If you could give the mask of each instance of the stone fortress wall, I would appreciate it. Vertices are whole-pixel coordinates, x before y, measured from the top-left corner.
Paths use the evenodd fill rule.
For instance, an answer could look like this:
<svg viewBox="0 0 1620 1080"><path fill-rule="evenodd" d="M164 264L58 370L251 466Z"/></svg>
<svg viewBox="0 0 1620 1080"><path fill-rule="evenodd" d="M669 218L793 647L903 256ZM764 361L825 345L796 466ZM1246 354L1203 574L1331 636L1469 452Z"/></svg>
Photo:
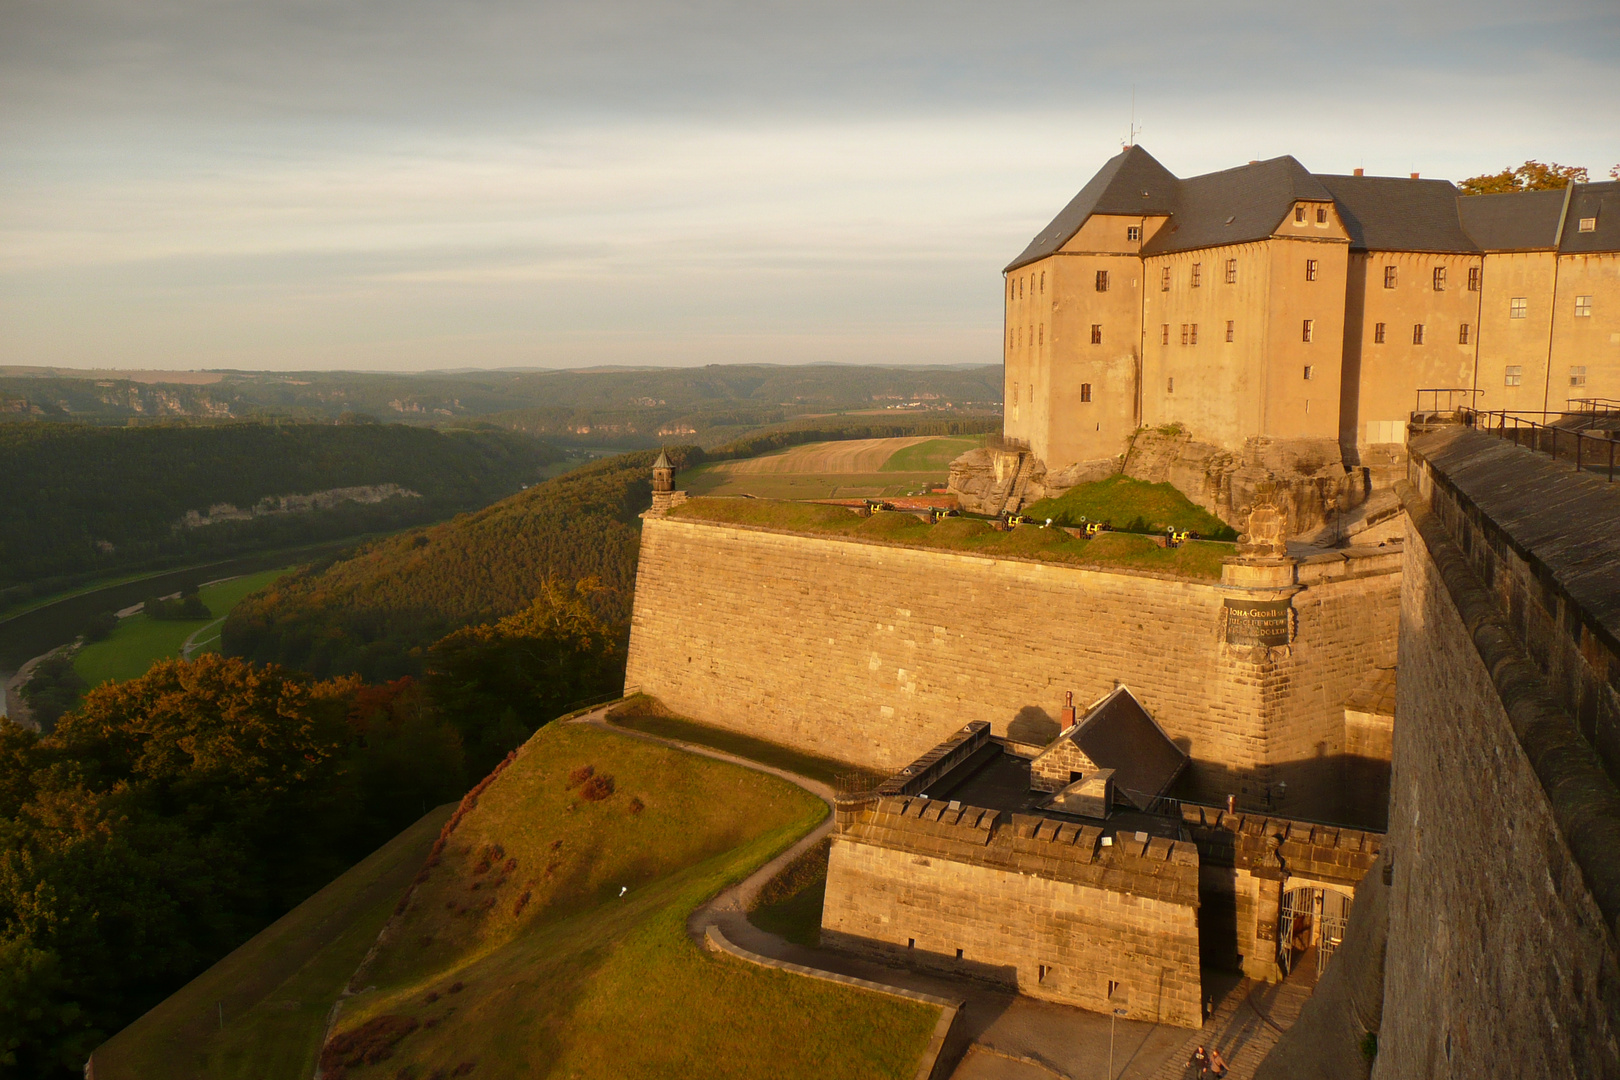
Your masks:
<svg viewBox="0 0 1620 1080"><path fill-rule="evenodd" d="M1373 1078L1507 1075L1525 1078L1620 1076L1620 794L1613 780L1616 691L1620 689L1620 491L1547 458L1464 428L1451 428L1413 437L1410 484L1400 488L1411 522L1404 575L1388 857L1392 863L1381 1028Z"/></svg>
<svg viewBox="0 0 1620 1080"><path fill-rule="evenodd" d="M1392 549L1338 552L1299 564L1293 585L1251 589L1140 572L1105 570L803 535L648 515L644 524L626 680L682 714L822 755L887 770L900 767L970 721L988 721L998 735L1040 744L1057 735L1055 716L1068 689L1084 704L1124 683L1192 758L1191 784L1209 799L1314 818L1340 818L1341 807L1321 801L1338 797L1345 753L1345 700L1378 668L1393 665L1400 555ZM1228 600L1241 607L1255 598L1292 605L1284 645L1230 645Z"/></svg>
<svg viewBox="0 0 1620 1080"><path fill-rule="evenodd" d="M1198 912L1199 860L1192 843L1124 834L1104 840L1103 828L920 798L888 797L873 804L834 836L823 916L822 943L891 960L1004 982L1025 995L1102 1011L1121 1008L1131 1018L1197 1028L1202 1021Z"/></svg>

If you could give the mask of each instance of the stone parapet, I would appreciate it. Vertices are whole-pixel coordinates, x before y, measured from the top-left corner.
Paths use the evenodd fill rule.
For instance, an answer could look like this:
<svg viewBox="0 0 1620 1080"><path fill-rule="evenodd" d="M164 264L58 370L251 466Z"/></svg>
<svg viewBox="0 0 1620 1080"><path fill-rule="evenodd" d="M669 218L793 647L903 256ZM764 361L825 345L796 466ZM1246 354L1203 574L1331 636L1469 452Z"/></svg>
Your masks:
<svg viewBox="0 0 1620 1080"><path fill-rule="evenodd" d="M1013 814L922 798L886 798L839 830L839 837L921 854L947 858L1196 907L1198 900L1198 854L1194 844L1135 833L1108 834L1108 830L1092 825L1082 825L1037 815Z"/></svg>
<svg viewBox="0 0 1620 1080"><path fill-rule="evenodd" d="M1378 860L1384 837L1379 833L1259 815L1227 812L1221 808L1182 804L1182 818L1202 861L1211 865L1238 868L1260 876L1301 877L1353 887Z"/></svg>

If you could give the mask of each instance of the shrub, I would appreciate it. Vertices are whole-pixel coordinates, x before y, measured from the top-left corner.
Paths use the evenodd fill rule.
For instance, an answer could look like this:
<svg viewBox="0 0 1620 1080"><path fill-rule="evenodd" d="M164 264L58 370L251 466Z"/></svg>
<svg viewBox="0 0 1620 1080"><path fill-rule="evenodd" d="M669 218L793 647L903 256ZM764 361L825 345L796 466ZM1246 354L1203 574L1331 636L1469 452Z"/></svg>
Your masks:
<svg viewBox="0 0 1620 1080"><path fill-rule="evenodd" d="M419 1027L421 1023L414 1018L389 1014L373 1018L353 1030L335 1036L327 1042L320 1055L320 1065L323 1076L336 1080L342 1077L347 1069L381 1062L392 1056L396 1044Z"/></svg>
<svg viewBox="0 0 1620 1080"><path fill-rule="evenodd" d="M639 815L645 807L643 801L638 797L633 796L630 800L628 806L630 813L634 815Z"/></svg>
<svg viewBox="0 0 1620 1080"><path fill-rule="evenodd" d="M594 774L594 765L587 764L574 769L570 772L567 779L566 789L570 790L590 780Z"/></svg>
<svg viewBox="0 0 1620 1080"><path fill-rule="evenodd" d="M614 782L611 776L603 774L591 777L581 789L581 796L589 801L596 802L607 800L614 792Z"/></svg>

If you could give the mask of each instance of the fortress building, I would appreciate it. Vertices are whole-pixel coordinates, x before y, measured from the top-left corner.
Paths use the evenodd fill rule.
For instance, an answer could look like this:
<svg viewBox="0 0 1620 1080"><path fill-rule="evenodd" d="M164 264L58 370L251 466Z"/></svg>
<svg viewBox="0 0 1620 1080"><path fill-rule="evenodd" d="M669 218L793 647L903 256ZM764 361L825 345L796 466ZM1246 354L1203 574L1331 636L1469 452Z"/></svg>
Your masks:
<svg viewBox="0 0 1620 1080"><path fill-rule="evenodd" d="M1182 437L1170 451L1194 477L1177 485L1231 521L1254 483L1272 480L1316 490L1292 495L1291 515L1302 529L1321 513L1310 504L1354 504L1398 475L1408 421L1421 388L1465 389L1477 408L1559 412L1578 399L1620 397L1620 182L1576 184L1562 190L1465 197L1448 181L1312 174L1290 156L1187 179L1176 178L1141 147L1132 146L1110 160L1004 270L1005 442L991 454L993 477L980 493L961 477L956 485L993 512L1117 471L1141 428Z"/></svg>

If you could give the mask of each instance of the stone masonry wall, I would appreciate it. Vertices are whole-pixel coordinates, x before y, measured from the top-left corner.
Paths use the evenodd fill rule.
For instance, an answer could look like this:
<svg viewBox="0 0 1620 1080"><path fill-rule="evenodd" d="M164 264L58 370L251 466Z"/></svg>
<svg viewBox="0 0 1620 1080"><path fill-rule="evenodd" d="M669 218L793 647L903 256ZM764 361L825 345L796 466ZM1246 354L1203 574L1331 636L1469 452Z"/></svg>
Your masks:
<svg viewBox="0 0 1620 1080"><path fill-rule="evenodd" d="M1102 1011L1123 1007L1132 1019L1196 1027L1202 1022L1197 897L1197 858L1192 846L1160 839L1133 843L1127 834L1103 847L1100 829L969 808L952 811L925 800L887 800L835 836L830 854L822 942L889 960L1001 981L1026 995ZM922 819L943 814L962 817L962 824Z"/></svg>
<svg viewBox="0 0 1620 1080"><path fill-rule="evenodd" d="M1406 545L1389 850L1393 865L1382 1024L1374 1080L1509 1075L1524 1079L1620 1076L1620 972L1611 920L1616 877L1614 794L1601 789L1606 778L1510 633L1493 615L1493 598L1415 491L1402 489L1414 521Z"/></svg>
<svg viewBox="0 0 1620 1080"><path fill-rule="evenodd" d="M1022 711L1050 718L1052 737L1065 689L1082 702L1096 700L1123 682L1192 758L1191 781L1211 795L1319 818L1333 812L1310 799L1333 784L1313 782L1344 753L1344 700L1377 664L1392 664L1399 588L1398 553L1301 565L1296 640L1284 648L1231 647L1222 641L1223 599L1245 593L1213 583L1138 572L1111 571L649 517L643 530L626 682L695 718L828 756L892 771L970 721L987 720L999 736Z"/></svg>

